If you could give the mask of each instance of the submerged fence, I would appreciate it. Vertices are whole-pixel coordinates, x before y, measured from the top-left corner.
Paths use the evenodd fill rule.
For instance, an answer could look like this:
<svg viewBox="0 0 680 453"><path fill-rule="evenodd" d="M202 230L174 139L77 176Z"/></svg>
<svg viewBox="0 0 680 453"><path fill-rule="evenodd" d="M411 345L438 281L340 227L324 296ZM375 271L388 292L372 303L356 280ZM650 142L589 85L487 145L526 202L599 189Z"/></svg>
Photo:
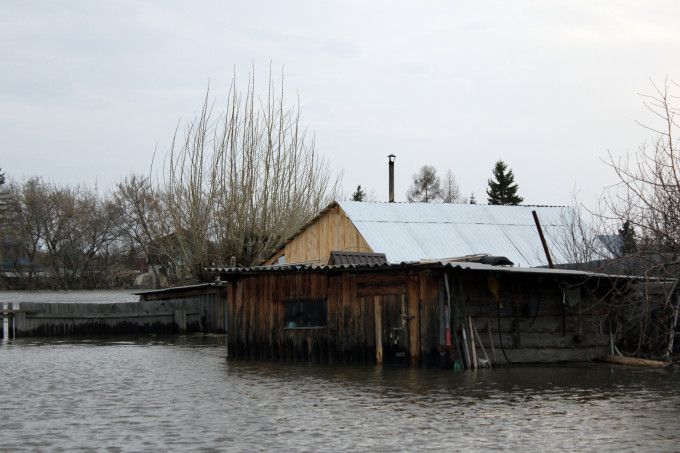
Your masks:
<svg viewBox="0 0 680 453"><path fill-rule="evenodd" d="M37 336L55 336L136 333L222 333L226 333L226 310L223 305L226 301L219 292L210 292L190 296L146 301L101 304L83 303L4 303L0 308L2 338Z"/></svg>

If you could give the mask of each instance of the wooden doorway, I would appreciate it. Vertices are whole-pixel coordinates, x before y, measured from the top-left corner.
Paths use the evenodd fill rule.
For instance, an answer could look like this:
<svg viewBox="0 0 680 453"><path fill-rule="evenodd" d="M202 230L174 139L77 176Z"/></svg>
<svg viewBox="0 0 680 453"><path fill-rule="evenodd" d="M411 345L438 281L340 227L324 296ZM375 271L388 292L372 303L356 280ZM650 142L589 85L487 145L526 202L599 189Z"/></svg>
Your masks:
<svg viewBox="0 0 680 453"><path fill-rule="evenodd" d="M409 350L409 343L408 320L410 319L406 294L374 296L376 340L376 362L393 365L409 365L410 361Z"/></svg>

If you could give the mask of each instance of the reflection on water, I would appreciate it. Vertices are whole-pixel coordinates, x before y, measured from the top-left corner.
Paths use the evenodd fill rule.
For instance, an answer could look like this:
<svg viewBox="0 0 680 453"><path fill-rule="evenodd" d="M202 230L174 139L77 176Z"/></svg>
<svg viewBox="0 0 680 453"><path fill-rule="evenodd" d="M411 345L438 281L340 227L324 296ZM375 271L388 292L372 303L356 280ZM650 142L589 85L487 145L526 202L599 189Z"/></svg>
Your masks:
<svg viewBox="0 0 680 453"><path fill-rule="evenodd" d="M463 451L478 450L553 451L677 451L679 434L680 373L598 365L525 367L469 372L236 361L227 360L224 337L218 336L160 337L97 339L23 339L0 344L0 382L4 395L0 404L0 451L386 451Z"/></svg>

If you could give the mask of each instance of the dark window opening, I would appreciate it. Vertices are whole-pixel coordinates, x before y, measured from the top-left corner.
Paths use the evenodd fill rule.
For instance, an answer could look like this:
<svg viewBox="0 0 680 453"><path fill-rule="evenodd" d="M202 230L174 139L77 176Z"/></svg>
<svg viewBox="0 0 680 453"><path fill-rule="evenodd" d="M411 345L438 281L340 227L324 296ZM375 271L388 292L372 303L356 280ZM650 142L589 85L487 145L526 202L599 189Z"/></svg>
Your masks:
<svg viewBox="0 0 680 453"><path fill-rule="evenodd" d="M315 299L313 300L292 300L284 301L284 327L289 328L302 328L327 327L327 300Z"/></svg>

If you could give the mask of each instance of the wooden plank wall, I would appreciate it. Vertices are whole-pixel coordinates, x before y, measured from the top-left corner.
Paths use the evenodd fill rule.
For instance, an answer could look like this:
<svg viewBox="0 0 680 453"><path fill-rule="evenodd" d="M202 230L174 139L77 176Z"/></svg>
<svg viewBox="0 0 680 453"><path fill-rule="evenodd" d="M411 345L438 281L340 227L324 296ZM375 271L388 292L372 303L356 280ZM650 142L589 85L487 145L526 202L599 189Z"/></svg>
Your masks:
<svg viewBox="0 0 680 453"><path fill-rule="evenodd" d="M552 278L523 278L505 275L499 278L499 301L489 290L486 275L462 274L451 275L456 308L459 315L454 324L459 330L465 316L469 315L479 335L476 346L477 357L484 357L482 346L495 364L573 361L586 361L601 357L607 353L608 335L602 330L603 314L596 298L589 294L585 287L580 287L581 304L562 306L563 294L559 281ZM495 352L495 359L492 352L492 345ZM567 283L563 288L571 286Z"/></svg>
<svg viewBox="0 0 680 453"><path fill-rule="evenodd" d="M310 271L293 273L269 273L247 276L230 284L229 323L229 353L231 357L272 360L313 361L319 362L371 364L377 363L377 336L382 346L383 363L420 366L422 357L426 358L425 366L438 365L438 324L439 280L433 276L422 277L419 272L387 272L365 273L346 272L328 273ZM283 301L296 299L327 299L328 321L326 328L288 328L284 326Z"/></svg>
<svg viewBox="0 0 680 453"><path fill-rule="evenodd" d="M176 297L172 299L122 303L99 304L85 303L20 303L20 312L15 313L12 320L17 337L139 333L174 333L177 329L175 318L177 310L186 316L186 332L199 332L224 333L226 325L225 318L226 310L221 305L223 301L219 293L213 292L185 297Z"/></svg>
<svg viewBox="0 0 680 453"><path fill-rule="evenodd" d="M229 308L229 356L242 358L341 363L376 363L375 337L375 297L358 293L357 274L348 272L326 274L309 272L293 273L271 273L249 276L230 284L229 294L233 294ZM284 301L296 299L327 299L328 321L326 328L288 328L284 326ZM366 285L363 281L362 292L366 292Z"/></svg>
<svg viewBox="0 0 680 453"><path fill-rule="evenodd" d="M373 252L369 246L340 208L336 206L309 226L285 246L286 263L301 262L313 260L321 260L324 264L328 262L331 251L339 250L346 251Z"/></svg>
<svg viewBox="0 0 680 453"><path fill-rule="evenodd" d="M500 278L500 304L488 289L487 273L454 272L449 269L451 330L452 345L447 346L444 310L447 300L443 270L412 269L395 271L359 272L349 271L335 272L317 271L264 273L245 276L230 283L228 308L229 354L233 357L258 359L372 364L379 363L431 367L450 367L459 358L455 344L456 335L462 342L461 328L469 316L479 335L475 345L478 358L484 357L483 347L494 364L588 360L606 354L607 338L600 330L601 314L583 292L581 306L562 307L562 291L557 280L510 276ZM295 299L327 299L328 323L325 328L288 328L284 326L283 301Z"/></svg>

